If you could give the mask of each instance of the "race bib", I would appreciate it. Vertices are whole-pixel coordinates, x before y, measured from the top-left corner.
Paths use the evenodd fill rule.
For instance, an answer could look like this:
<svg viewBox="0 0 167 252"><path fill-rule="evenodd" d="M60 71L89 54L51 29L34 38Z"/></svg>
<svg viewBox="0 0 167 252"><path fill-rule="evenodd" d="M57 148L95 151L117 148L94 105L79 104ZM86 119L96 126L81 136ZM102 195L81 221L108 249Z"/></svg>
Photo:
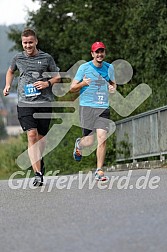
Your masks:
<svg viewBox="0 0 167 252"><path fill-rule="evenodd" d="M108 102L108 94L105 92L99 92L99 91L95 93L94 96L94 102L97 104L107 104Z"/></svg>
<svg viewBox="0 0 167 252"><path fill-rule="evenodd" d="M37 88L32 85L34 84L25 84L24 88L25 96L27 97L36 96L41 94L41 90L40 92L38 89L35 89Z"/></svg>

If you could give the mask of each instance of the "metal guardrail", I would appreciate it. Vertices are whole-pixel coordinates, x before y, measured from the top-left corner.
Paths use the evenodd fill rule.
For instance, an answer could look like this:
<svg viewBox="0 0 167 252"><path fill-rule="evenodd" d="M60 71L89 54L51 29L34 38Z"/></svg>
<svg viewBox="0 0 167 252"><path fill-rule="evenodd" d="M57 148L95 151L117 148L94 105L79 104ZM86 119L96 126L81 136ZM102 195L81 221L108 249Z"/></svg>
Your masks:
<svg viewBox="0 0 167 252"><path fill-rule="evenodd" d="M167 106L159 108L130 117L120 120L116 122L116 140L117 148L121 150L122 148L122 153L118 151L116 160L119 161L131 160L135 161L137 159L143 158L147 157L160 156L160 160L164 154L167 154ZM124 143L129 153L125 155L122 143Z"/></svg>

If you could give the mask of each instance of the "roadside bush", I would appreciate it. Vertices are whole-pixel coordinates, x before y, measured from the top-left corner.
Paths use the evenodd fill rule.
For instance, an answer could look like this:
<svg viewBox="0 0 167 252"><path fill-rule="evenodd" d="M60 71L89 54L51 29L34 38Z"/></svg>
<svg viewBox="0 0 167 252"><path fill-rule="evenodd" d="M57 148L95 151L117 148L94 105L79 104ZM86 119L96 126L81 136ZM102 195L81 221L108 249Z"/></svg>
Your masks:
<svg viewBox="0 0 167 252"><path fill-rule="evenodd" d="M5 140L0 142L0 179L4 178L8 178L12 173L18 170L19 170L19 168L16 162L16 160L19 154L20 154L27 148L26 144L22 141L22 135L21 135L17 137L11 137Z"/></svg>

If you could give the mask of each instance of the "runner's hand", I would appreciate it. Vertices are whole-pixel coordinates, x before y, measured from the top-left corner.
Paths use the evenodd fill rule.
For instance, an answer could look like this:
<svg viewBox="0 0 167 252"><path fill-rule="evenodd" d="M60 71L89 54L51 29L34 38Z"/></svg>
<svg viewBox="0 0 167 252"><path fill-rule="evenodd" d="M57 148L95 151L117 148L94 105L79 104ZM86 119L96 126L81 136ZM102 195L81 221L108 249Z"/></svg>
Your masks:
<svg viewBox="0 0 167 252"><path fill-rule="evenodd" d="M109 84L109 93L115 93L116 89L112 84Z"/></svg>
<svg viewBox="0 0 167 252"><path fill-rule="evenodd" d="M5 96L9 95L10 87L9 86L5 86L4 90L3 91L4 96Z"/></svg>
<svg viewBox="0 0 167 252"><path fill-rule="evenodd" d="M44 89L48 87L48 82L46 81L38 81L33 84L38 90Z"/></svg>
<svg viewBox="0 0 167 252"><path fill-rule="evenodd" d="M83 80L84 86L89 86L91 81L91 79L90 78L86 78L86 76L84 76Z"/></svg>

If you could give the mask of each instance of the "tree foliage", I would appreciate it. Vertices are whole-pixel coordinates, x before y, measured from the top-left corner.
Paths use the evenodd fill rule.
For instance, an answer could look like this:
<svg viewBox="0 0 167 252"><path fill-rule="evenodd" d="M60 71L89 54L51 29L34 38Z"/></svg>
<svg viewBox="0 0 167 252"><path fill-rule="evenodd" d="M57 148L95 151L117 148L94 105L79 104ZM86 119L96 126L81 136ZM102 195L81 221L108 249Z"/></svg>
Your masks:
<svg viewBox="0 0 167 252"><path fill-rule="evenodd" d="M37 32L39 39L39 47L43 50L48 52L52 55L62 71L68 70L73 64L82 59L86 61L90 59L90 46L95 41L101 40L107 45L107 60L111 62L117 59L125 59L132 65L134 72L132 81L127 85L119 87L119 91L125 96L137 85L143 82L149 84L153 91L153 94L135 113L144 111L158 107L166 104L166 88L167 76L166 65L167 47L166 43L167 39L167 8L165 0L122 0L116 1L106 0L102 2L98 0L43 0L39 0L41 8L35 12L29 12L29 18L26 25L34 28ZM15 42L15 49L21 50L20 35L22 32L15 27L11 27L11 31L8 36Z"/></svg>

